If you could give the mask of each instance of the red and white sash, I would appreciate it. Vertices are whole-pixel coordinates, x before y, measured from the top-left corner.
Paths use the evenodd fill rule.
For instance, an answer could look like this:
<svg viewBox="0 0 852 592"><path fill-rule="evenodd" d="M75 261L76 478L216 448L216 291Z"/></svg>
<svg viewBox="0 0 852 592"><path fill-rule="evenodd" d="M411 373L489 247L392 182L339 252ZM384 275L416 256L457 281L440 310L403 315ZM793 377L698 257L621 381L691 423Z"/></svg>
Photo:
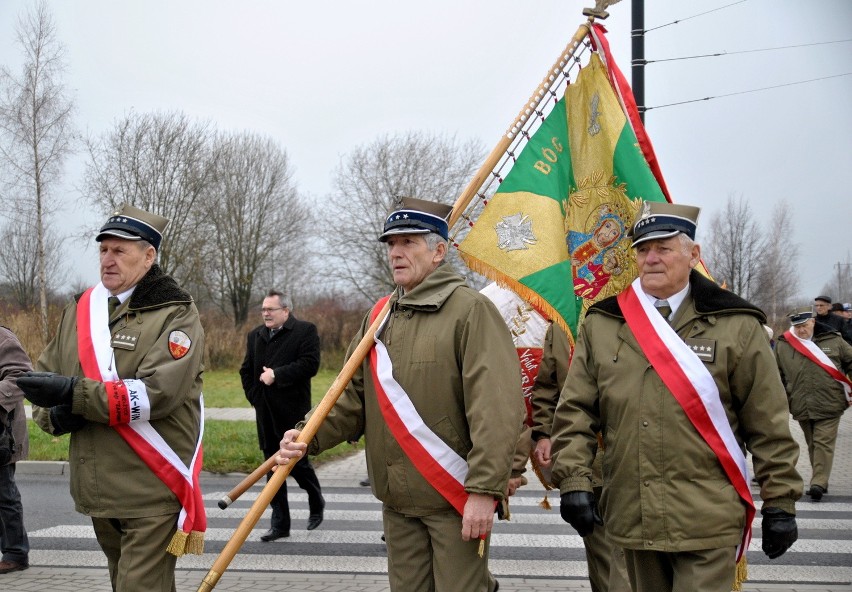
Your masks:
<svg viewBox="0 0 852 592"><path fill-rule="evenodd" d="M790 345L796 350L825 371L835 380L843 386L845 395L848 402L852 403L852 382L841 372L837 368L828 356L811 340L804 340L798 337L792 330L788 330L784 335Z"/></svg>
<svg viewBox="0 0 852 592"><path fill-rule="evenodd" d="M370 352L370 366L379 406L386 423L403 450L420 474L462 515L469 494L463 489L468 470L467 462L451 448L426 425L407 394L394 378L392 364L386 348L378 336L388 320L389 313L375 332L375 345ZM376 303L371 315L371 322L375 320L390 295Z"/></svg>
<svg viewBox="0 0 852 592"><path fill-rule="evenodd" d="M727 476L745 505L746 518L742 541L737 551L737 561L745 554L751 539L751 526L756 511L748 484L749 480L746 460L728 421L715 381L700 359L683 341L661 315L656 311L643 291L638 277L627 289L618 295L617 299L627 323L645 355L665 385L681 406L692 424L714 452Z"/></svg>
<svg viewBox="0 0 852 592"><path fill-rule="evenodd" d="M150 417L150 404L143 380L119 378L115 369L108 318L107 298L110 292L100 283L82 294L77 306L78 353L84 376L105 383L110 411L110 424L152 471L177 497L182 507L178 520L178 531L167 549L178 557L187 552L201 554L203 550L203 534L206 529L206 517L199 479L203 459L202 442L204 419L204 407L202 398L199 436L190 466L186 465L148 421Z"/></svg>

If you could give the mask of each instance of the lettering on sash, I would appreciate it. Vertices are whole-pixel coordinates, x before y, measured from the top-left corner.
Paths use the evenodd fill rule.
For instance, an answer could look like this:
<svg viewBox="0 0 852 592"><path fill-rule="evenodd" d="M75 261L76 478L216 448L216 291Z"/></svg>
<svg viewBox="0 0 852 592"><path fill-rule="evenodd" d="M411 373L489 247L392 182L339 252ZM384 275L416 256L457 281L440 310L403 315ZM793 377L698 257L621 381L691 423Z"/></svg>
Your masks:
<svg viewBox="0 0 852 592"><path fill-rule="evenodd" d="M115 349L135 350L137 344L142 331L125 329L120 330L113 335L112 336L110 346Z"/></svg>
<svg viewBox="0 0 852 592"><path fill-rule="evenodd" d="M710 339L686 338L684 341L689 348L693 351L702 362L709 363L713 363L715 359L716 340Z"/></svg>

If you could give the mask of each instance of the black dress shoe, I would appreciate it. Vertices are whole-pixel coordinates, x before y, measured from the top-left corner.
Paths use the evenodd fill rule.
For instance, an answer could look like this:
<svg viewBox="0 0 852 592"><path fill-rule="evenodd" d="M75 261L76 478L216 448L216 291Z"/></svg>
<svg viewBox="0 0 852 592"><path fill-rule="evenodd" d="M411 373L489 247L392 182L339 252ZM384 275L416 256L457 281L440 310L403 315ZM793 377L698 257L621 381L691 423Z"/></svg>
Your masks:
<svg viewBox="0 0 852 592"><path fill-rule="evenodd" d="M825 492L825 489L817 485L813 485L808 493L812 500L816 502L821 500Z"/></svg>
<svg viewBox="0 0 852 592"><path fill-rule="evenodd" d="M13 561L4 560L0 562L0 574L5 574L28 569L28 564L20 563Z"/></svg>
<svg viewBox="0 0 852 592"><path fill-rule="evenodd" d="M323 521L323 513L321 510L319 513L311 514L310 513L307 525L307 530L310 531L316 529Z"/></svg>
<svg viewBox="0 0 852 592"><path fill-rule="evenodd" d="M269 542L274 541L281 538L285 538L289 537L289 532L282 531L277 529L270 529L259 538L263 542Z"/></svg>
<svg viewBox="0 0 852 592"><path fill-rule="evenodd" d="M370 482L369 478L362 479L359 483L360 486L368 487L370 486Z"/></svg>

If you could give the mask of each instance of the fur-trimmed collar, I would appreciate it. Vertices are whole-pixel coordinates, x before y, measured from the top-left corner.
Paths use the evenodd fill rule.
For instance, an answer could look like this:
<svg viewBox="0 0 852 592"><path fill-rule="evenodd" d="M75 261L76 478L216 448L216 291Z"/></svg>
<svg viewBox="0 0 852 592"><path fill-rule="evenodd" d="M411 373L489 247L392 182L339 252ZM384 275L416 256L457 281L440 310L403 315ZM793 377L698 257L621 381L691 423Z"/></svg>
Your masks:
<svg viewBox="0 0 852 592"><path fill-rule="evenodd" d="M170 304L189 304L193 300L190 294L178 286L177 282L170 276L164 273L158 264L154 264L139 282L131 295L128 307L129 311L158 308ZM79 301L83 293L76 295L75 300Z"/></svg>
<svg viewBox="0 0 852 592"><path fill-rule="evenodd" d="M694 270L689 275L690 291L696 312L703 315L749 314L756 317L762 324L766 324L766 317L762 310L731 292L723 289ZM604 299L590 307L587 314L598 313L623 319L624 317L615 296Z"/></svg>

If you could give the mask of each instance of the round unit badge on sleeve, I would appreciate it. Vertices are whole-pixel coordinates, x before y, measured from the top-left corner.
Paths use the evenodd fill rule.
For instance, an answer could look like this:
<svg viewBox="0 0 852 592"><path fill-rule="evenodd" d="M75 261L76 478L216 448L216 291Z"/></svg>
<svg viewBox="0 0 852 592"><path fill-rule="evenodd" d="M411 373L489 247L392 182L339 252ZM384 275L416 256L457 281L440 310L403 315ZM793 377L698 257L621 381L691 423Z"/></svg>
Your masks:
<svg viewBox="0 0 852 592"><path fill-rule="evenodd" d="M177 360L183 358L190 350L192 342L189 336L184 331L176 330L169 333L169 350L173 358Z"/></svg>

